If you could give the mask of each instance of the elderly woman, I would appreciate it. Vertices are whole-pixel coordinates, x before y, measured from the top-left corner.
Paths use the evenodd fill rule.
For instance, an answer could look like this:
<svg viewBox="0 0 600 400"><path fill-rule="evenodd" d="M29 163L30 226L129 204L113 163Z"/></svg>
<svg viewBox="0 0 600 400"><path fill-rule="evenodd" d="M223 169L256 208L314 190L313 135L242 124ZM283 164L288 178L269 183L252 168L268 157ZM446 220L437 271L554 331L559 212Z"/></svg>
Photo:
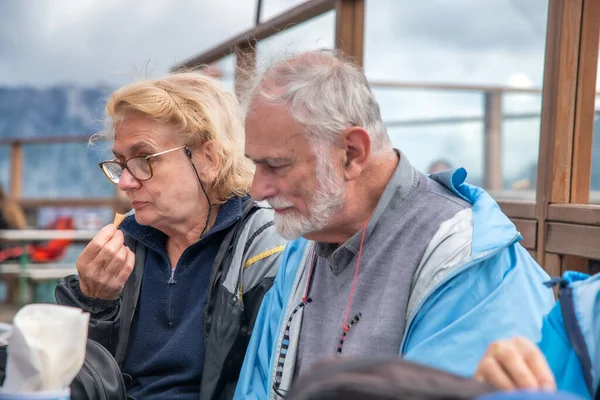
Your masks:
<svg viewBox="0 0 600 400"><path fill-rule="evenodd" d="M78 276L67 277L58 286L56 296L59 303L79 307L91 313L89 336L104 345L115 357L125 377L128 395L137 399L175 398L182 399L231 398L247 344L262 297L272 284L285 242L274 231L272 210L259 207L248 196L253 170L243 153L243 126L235 97L222 89L214 79L195 73L183 73L127 85L113 93L105 107L111 128L100 136L111 140L114 158L99 164L106 177L126 193L134 210L118 228L112 224L105 226L82 252L77 261Z"/></svg>

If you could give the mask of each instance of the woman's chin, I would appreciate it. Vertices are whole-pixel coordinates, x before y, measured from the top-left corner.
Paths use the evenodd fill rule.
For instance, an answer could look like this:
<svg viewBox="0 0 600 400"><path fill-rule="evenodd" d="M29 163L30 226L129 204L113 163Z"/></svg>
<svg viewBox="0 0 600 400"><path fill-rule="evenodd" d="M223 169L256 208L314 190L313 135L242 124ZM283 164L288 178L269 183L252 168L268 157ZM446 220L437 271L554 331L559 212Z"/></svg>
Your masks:
<svg viewBox="0 0 600 400"><path fill-rule="evenodd" d="M146 225L146 226L150 225L154 222L155 218L154 218L148 213L141 210L139 211L136 210L135 214L136 222L141 225Z"/></svg>

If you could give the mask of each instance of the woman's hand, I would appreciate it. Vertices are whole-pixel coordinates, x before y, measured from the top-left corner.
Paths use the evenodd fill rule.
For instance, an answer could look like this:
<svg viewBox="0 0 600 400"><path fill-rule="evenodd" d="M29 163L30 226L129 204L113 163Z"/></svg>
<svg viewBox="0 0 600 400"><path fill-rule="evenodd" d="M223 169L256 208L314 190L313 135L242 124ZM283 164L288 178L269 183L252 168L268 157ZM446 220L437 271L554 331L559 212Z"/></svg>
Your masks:
<svg viewBox="0 0 600 400"><path fill-rule="evenodd" d="M107 300L114 300L120 295L126 282L134 267L135 256L133 252L124 245L124 236L122 232L116 229L115 225L109 224L100 231L85 248L77 260L76 265L80 280L81 291L85 296Z"/></svg>

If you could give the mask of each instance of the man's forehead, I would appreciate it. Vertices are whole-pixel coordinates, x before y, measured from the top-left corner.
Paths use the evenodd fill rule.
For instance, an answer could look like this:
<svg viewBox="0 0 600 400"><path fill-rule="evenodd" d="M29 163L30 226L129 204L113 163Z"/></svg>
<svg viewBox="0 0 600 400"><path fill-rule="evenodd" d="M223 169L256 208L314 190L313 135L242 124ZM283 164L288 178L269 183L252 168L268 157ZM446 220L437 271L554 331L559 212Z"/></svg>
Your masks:
<svg viewBox="0 0 600 400"><path fill-rule="evenodd" d="M257 105L246 115L246 142L258 145L286 146L291 145L295 145L302 140L306 140L303 133L302 128L291 116L288 111L281 107L266 105Z"/></svg>
<svg viewBox="0 0 600 400"><path fill-rule="evenodd" d="M299 150L299 146L294 138L299 137L296 135L289 137L284 140L277 140L273 141L267 140L258 140L254 141L246 140L245 147L246 156L256 161L264 160L265 161L279 159L287 159L293 157L294 153Z"/></svg>

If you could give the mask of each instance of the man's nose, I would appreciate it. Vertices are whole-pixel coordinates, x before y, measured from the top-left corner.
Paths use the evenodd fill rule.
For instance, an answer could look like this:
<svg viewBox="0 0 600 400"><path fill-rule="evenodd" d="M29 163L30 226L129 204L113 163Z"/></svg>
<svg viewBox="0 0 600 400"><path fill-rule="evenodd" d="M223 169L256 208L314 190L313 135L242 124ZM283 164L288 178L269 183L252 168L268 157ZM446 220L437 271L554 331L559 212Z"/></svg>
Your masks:
<svg viewBox="0 0 600 400"><path fill-rule="evenodd" d="M262 201L273 197L276 195L277 191L271 179L262 172L261 168L257 168L255 173L251 187L250 193L253 199L257 201Z"/></svg>

